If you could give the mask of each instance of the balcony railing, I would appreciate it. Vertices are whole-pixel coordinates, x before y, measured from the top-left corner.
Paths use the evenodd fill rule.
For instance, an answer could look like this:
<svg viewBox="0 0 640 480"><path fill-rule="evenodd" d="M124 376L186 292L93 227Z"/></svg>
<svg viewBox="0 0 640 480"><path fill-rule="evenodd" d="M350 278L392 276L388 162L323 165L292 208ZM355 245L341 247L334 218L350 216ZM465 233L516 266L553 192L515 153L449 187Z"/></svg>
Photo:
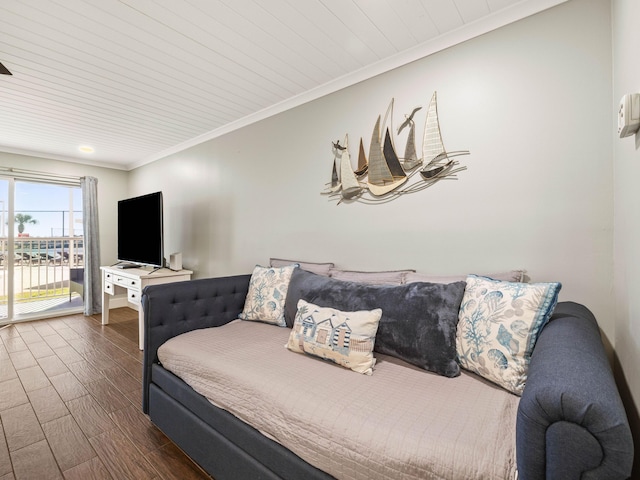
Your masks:
<svg viewBox="0 0 640 480"><path fill-rule="evenodd" d="M8 238L0 238L0 305L6 305L8 299L9 285L9 263L13 263L14 304L38 301L61 297L69 298L74 291L81 292L84 264L84 250L82 237L33 237L14 239L14 257L9 259Z"/></svg>

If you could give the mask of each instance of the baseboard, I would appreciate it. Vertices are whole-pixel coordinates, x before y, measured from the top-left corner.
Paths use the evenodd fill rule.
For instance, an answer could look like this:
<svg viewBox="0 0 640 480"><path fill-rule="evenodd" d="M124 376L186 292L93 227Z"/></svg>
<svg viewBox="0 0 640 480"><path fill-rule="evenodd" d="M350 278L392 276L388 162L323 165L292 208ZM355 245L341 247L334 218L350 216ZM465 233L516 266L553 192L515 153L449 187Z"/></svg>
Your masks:
<svg viewBox="0 0 640 480"><path fill-rule="evenodd" d="M111 298L109 304L110 309L115 308L129 307L138 310L133 305L128 302L127 296L126 294L124 295L116 295Z"/></svg>

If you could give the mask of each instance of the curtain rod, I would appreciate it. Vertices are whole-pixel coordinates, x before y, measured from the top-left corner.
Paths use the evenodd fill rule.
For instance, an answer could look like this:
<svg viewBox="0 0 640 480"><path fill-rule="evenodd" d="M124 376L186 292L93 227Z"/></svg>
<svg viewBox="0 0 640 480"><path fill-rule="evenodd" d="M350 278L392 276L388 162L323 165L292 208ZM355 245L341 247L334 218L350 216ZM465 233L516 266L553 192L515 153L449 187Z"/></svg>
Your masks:
<svg viewBox="0 0 640 480"><path fill-rule="evenodd" d="M0 175L5 174L19 180L29 180L66 185L80 186L80 181L83 177L58 174L11 167L0 167Z"/></svg>

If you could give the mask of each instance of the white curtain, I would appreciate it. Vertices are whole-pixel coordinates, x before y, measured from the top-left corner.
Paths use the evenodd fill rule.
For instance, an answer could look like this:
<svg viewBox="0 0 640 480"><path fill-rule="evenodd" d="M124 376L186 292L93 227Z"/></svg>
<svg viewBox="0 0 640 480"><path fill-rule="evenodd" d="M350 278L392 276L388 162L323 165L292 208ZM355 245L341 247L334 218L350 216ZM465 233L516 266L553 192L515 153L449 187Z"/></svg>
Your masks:
<svg viewBox="0 0 640 480"><path fill-rule="evenodd" d="M97 186L98 180L94 177L82 177L80 180L82 189L83 209L84 257L84 315L91 315L101 312L101 288L100 265L100 250L97 193Z"/></svg>

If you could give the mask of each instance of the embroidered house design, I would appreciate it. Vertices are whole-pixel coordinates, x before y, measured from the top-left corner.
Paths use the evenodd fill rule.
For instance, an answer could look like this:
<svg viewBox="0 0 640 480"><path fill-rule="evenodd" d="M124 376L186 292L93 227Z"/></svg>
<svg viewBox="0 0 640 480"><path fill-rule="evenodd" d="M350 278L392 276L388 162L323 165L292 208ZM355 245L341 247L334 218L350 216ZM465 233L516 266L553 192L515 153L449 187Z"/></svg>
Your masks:
<svg viewBox="0 0 640 480"><path fill-rule="evenodd" d="M316 331L316 343L329 346L335 351L337 351L344 355L348 355L352 330L348 323L348 318L337 326L332 325L336 318L333 316L320 322L319 321Z"/></svg>
<svg viewBox="0 0 640 480"><path fill-rule="evenodd" d="M303 330L297 333L301 333L303 337L313 338L315 337L316 323L313 317L313 313L303 319L301 325L296 325L297 330Z"/></svg>
<svg viewBox="0 0 640 480"><path fill-rule="evenodd" d="M352 338L352 328L350 327L348 318L341 321L337 326L333 323L341 320L339 316L334 315L316 322L314 315L319 312L314 312L303 318L301 323L297 323L294 327L298 336L298 342L301 350L304 350L304 343L310 343L330 349L343 355L348 355L352 347L356 347L355 351L365 351L367 344L371 349L371 341L362 339L355 339L355 346Z"/></svg>

